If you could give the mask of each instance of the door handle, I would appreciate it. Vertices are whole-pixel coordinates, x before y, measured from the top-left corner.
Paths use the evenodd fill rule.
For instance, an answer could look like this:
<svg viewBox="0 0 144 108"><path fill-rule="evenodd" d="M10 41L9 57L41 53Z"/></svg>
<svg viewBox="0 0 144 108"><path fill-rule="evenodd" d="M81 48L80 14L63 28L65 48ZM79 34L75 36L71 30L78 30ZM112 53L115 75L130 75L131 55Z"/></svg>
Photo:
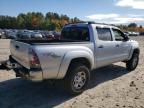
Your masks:
<svg viewBox="0 0 144 108"><path fill-rule="evenodd" d="M119 47L121 45L117 44L116 47Z"/></svg>
<svg viewBox="0 0 144 108"><path fill-rule="evenodd" d="M105 46L101 45L97 48L105 48L103 47Z"/></svg>
<svg viewBox="0 0 144 108"><path fill-rule="evenodd" d="M19 49L19 46L16 45L15 48L18 49Z"/></svg>

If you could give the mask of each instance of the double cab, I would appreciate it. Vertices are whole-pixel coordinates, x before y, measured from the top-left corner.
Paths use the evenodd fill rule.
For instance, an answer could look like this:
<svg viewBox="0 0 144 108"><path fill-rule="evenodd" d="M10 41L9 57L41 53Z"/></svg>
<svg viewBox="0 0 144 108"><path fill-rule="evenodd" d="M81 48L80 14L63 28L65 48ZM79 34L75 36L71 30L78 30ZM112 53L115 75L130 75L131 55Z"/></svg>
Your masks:
<svg viewBox="0 0 144 108"><path fill-rule="evenodd" d="M116 27L111 25L95 23L91 22L87 22L85 23L68 24L62 28L60 39L56 40L34 40L28 39L22 40L11 40L10 45L10 50L11 54L9 59L13 65L13 69L15 72L17 77L21 77L26 78L33 81L42 81L48 79L60 79L64 80L64 86L70 93L74 94L78 94L83 92L86 88L90 79L91 70L95 69L117 62L122 62L126 63L126 68L130 71L134 70L138 66L139 56L140 51L138 42L129 39L129 37L123 33L120 29Z"/></svg>

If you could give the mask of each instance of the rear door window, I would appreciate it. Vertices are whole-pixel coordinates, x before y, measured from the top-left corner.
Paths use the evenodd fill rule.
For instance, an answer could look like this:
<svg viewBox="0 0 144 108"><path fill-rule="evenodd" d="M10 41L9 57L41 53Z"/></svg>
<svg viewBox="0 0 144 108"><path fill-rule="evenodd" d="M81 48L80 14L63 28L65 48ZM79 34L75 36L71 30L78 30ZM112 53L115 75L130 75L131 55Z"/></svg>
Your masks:
<svg viewBox="0 0 144 108"><path fill-rule="evenodd" d="M99 40L106 41L112 41L112 35L110 29L111 28L104 28L98 27L96 28Z"/></svg>

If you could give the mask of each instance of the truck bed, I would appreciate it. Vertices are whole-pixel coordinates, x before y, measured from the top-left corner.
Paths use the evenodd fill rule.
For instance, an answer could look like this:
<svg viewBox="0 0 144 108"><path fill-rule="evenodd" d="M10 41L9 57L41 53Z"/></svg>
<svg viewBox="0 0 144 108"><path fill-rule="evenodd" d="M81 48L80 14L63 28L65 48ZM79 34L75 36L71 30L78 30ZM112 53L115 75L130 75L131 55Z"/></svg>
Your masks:
<svg viewBox="0 0 144 108"><path fill-rule="evenodd" d="M45 50L46 54L48 51L51 51L47 49L51 49L52 46L53 48L58 50L60 46L62 50L65 46L69 47L74 46L87 46L88 44L88 47L91 42L78 41L64 40L11 40L10 49L12 57L23 66L27 68L28 69L30 69L29 60L30 56L29 55L30 49L35 49L33 50L39 49L37 50L44 49L45 47L46 51ZM36 51L36 53L38 53L41 51Z"/></svg>

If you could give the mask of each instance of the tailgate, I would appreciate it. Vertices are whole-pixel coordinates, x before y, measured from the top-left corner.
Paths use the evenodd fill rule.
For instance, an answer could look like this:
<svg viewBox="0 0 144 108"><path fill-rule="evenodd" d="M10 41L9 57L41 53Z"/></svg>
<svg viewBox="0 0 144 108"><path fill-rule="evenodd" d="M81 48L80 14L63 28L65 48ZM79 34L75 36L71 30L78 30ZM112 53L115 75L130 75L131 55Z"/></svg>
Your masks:
<svg viewBox="0 0 144 108"><path fill-rule="evenodd" d="M11 40L10 47L11 54L14 59L20 64L26 68L30 69L29 60L29 51L30 45L26 43L14 40Z"/></svg>

